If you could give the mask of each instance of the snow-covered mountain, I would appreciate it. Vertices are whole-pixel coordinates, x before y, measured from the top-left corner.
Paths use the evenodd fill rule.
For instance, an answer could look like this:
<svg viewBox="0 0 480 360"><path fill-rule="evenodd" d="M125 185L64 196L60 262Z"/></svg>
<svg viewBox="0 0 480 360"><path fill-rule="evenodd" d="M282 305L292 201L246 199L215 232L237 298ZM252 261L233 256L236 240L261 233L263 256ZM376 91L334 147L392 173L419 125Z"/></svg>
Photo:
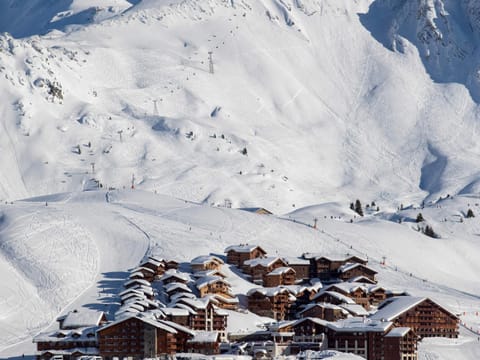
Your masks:
<svg viewBox="0 0 480 360"><path fill-rule="evenodd" d="M305 251L352 251L368 255L384 283L438 299L463 315L461 320L476 330L480 323L474 314L479 305L478 218L462 221L468 208L478 210L480 147L477 140L480 95L478 46L480 39L480 4L473 0L60 0L0 0L0 151L0 268L3 283L0 292L0 356L12 356L31 350L30 337L48 326L62 310L91 304L109 305L126 272L147 252L187 260L206 252L221 253L227 244L257 242L273 252L298 255ZM458 344L423 341L421 359L478 359L480 350L466 328ZM380 205L358 223L348 205L357 198ZM420 210L441 238L431 239L416 231L414 220ZM225 207L262 206L284 217L263 217ZM107 297L99 291L106 282L113 287ZM311 223L318 218L320 232L301 224ZM101 185L101 191L77 193ZM379 265L385 255L388 266Z"/></svg>
<svg viewBox="0 0 480 360"><path fill-rule="evenodd" d="M1 142L3 157L0 184L0 198L6 200L84 188L93 177L107 187L130 187L133 173L135 186L210 204L232 202L234 206L260 205L278 212L323 201L364 197L400 202L405 196L419 203L426 197L467 192L477 189L479 151L476 140L478 107L475 98L476 2L472 2L417 1L211 0L126 2L113 0L96 7L94 2L2 2L2 27L15 35L3 34L0 39L3 104ZM211 75L208 54L211 50L213 63ZM96 12L83 19L84 12Z"/></svg>

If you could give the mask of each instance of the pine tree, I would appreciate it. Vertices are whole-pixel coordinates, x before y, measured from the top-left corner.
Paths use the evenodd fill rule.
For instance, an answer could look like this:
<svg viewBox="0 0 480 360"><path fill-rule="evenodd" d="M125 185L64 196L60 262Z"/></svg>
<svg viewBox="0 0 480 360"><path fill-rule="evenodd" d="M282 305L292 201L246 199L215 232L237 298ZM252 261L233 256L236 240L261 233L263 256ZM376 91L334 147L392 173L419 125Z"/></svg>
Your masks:
<svg viewBox="0 0 480 360"><path fill-rule="evenodd" d="M473 209L468 209L466 217L468 218L472 218L476 216L474 214L472 210Z"/></svg>
<svg viewBox="0 0 480 360"><path fill-rule="evenodd" d="M428 225L423 229L423 233L427 236L434 238L438 237L437 236L432 227Z"/></svg>
<svg viewBox="0 0 480 360"><path fill-rule="evenodd" d="M417 223L425 221L423 217L422 213L418 213L417 218L416 216L416 221Z"/></svg>
<svg viewBox="0 0 480 360"><path fill-rule="evenodd" d="M361 203L359 199L357 199L355 203L355 210L360 216L364 216L364 215Z"/></svg>
<svg viewBox="0 0 480 360"><path fill-rule="evenodd" d="M350 209L354 211L355 211L354 203L352 201L350 204Z"/></svg>

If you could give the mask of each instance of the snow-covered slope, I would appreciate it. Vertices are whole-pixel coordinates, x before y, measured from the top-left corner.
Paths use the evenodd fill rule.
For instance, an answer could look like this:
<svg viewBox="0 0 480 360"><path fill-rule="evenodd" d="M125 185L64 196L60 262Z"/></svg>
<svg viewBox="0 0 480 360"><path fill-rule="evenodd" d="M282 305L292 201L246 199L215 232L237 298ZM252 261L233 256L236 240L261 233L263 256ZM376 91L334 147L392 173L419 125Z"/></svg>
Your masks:
<svg viewBox="0 0 480 360"><path fill-rule="evenodd" d="M82 306L105 310L110 318L119 306L116 297L129 269L135 266L145 254L185 261L206 253L221 255L228 245L243 243L257 243L274 255L294 256L309 252L361 254L368 257L370 265L379 272L379 283L392 289L405 289L418 296L429 296L462 315L462 322L476 331L480 323L475 313L479 305L480 282L477 275L480 269L477 259L480 255L477 243L479 224L478 217L459 222L458 215L470 208L478 212L478 199L465 196L450 198L421 210L407 207L402 211L372 213L361 219L354 218L347 206L331 204L300 209L282 218L251 213L239 210L211 207L148 192L126 190L107 192L103 191L53 195L0 206L2 216L0 256L2 275L0 326L0 357L32 352L31 337L49 324L60 312ZM463 328L461 341L426 343L424 353L444 354L442 347L469 350L465 359L473 359L480 354L471 333ZM420 234L412 220L420 210L442 239L433 239ZM255 328L260 319L239 313L231 316L230 331ZM235 294L243 294L255 285L246 282L227 268L226 272ZM318 220L317 229L311 227L315 216ZM380 264L385 255L386 265ZM396 221L399 217L404 221L400 224Z"/></svg>
<svg viewBox="0 0 480 360"><path fill-rule="evenodd" d="M420 202L425 197L476 189L478 177L477 106L466 87L456 83L464 68L447 50L439 55L444 61L437 70L424 65L425 48L404 30L421 26L414 15L417 1L405 1L396 37L397 52L377 42L372 26L381 29L385 18L380 11L396 2L288 0L236 1L215 0L163 1L144 0L136 4L119 1L112 17L95 19L80 27L61 27L43 36L16 39L4 33L0 39L2 106L0 142L4 156L0 181L0 199L13 199L83 188L93 176L105 186L129 187L134 173L135 186L211 204L230 202L235 206L262 206L281 213L303 205L361 196L396 201L406 196ZM458 17L475 19L474 3L452 9ZM429 75L449 64L451 76L443 76L440 83L433 82ZM63 8L75 13L91 3L74 2ZM44 5L41 16L52 20L56 8ZM455 37L470 27L459 20L455 22ZM35 17L35 12L15 2L20 10ZM470 34L468 44L473 50L478 38ZM212 52L214 75L210 71L208 51ZM9 7L10 20L16 7ZM428 12L423 23L434 16Z"/></svg>

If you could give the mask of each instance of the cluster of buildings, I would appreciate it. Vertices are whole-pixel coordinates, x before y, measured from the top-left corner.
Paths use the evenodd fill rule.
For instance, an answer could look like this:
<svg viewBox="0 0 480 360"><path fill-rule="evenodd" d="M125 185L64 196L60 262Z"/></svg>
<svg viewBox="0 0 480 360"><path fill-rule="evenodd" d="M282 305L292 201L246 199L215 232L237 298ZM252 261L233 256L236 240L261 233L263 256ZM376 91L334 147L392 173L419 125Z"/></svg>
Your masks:
<svg viewBox="0 0 480 360"><path fill-rule="evenodd" d="M58 329L35 337L38 360L61 356L66 360L75 360L94 355L107 360L156 358L181 353L199 353L207 355L226 353L252 356L263 359L297 354L302 351L329 349L357 354L369 360L417 360L417 342L424 337L458 337L459 317L430 299L410 296L404 292L391 291L377 284L376 271L368 267L368 259L349 255L332 257L319 254L304 254L300 257L270 257L260 246L241 244L225 248L226 256L205 255L196 257L187 265L152 257L146 258L130 274L119 294L119 307L110 321L99 311L83 309L58 318ZM228 333L228 316L234 311L245 311L245 307L251 312L271 319L263 328L247 333ZM229 266L253 285L246 294L233 294L228 277L221 271ZM238 295L244 296L246 301L240 306Z"/></svg>

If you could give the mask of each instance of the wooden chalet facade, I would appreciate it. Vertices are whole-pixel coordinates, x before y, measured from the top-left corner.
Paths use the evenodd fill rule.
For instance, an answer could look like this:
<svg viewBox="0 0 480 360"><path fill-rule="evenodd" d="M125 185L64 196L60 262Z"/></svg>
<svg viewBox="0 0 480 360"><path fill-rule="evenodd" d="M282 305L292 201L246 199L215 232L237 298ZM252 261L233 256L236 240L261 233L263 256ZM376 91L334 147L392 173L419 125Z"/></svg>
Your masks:
<svg viewBox="0 0 480 360"><path fill-rule="evenodd" d="M238 267L241 267L245 261L266 256L266 251L259 246L255 245L243 244L239 244L241 245L236 245L230 246L225 249L225 253L227 254L227 263L234 265Z"/></svg>
<svg viewBox="0 0 480 360"><path fill-rule="evenodd" d="M251 281L257 284L263 284L264 276L270 273L274 270L281 267L287 267L287 265L281 258L277 257L270 257L266 258L258 258L250 260L245 261L242 268L244 273L250 275Z"/></svg>
<svg viewBox="0 0 480 360"><path fill-rule="evenodd" d="M337 275L340 280L346 281L353 278L360 277L364 277L376 283L376 276L377 272L363 264L357 263L347 263L341 266L338 270L338 274Z"/></svg>
<svg viewBox="0 0 480 360"><path fill-rule="evenodd" d="M376 319L374 320L392 321L396 327L410 327L420 338L431 337L438 337L457 338L459 333L459 318L455 315L430 299L407 296L400 296L385 300L379 307L378 311L369 318Z"/></svg>
<svg viewBox="0 0 480 360"><path fill-rule="evenodd" d="M133 316L116 321L101 328L97 331L99 354L106 360L111 360L114 358L130 358L135 360L139 360L173 354L186 351L186 341L194 336L194 332L173 322Z"/></svg>
<svg viewBox="0 0 480 360"><path fill-rule="evenodd" d="M339 272L340 267L341 267L348 263L354 263L358 264L367 265L368 261L359 257L355 256L336 257L318 256L311 256L310 258L308 254L304 254L304 258L306 255L310 260L311 269L310 278L318 278L323 281L326 281L338 278Z"/></svg>
<svg viewBox="0 0 480 360"><path fill-rule="evenodd" d="M263 276L263 287L274 287L282 285L291 285L295 284L296 280L296 274L295 270L290 267L280 267L275 269L269 273Z"/></svg>
<svg viewBox="0 0 480 360"><path fill-rule="evenodd" d="M220 353L220 336L218 332L212 331L196 331L195 336L187 341L187 352L192 353L198 353L206 355L216 355Z"/></svg>
<svg viewBox="0 0 480 360"><path fill-rule="evenodd" d="M336 305L326 303L308 304L303 310L298 312L298 316L302 318L306 318L310 317L332 322L337 320L344 319L348 316L349 312L342 308Z"/></svg>
<svg viewBox="0 0 480 360"><path fill-rule="evenodd" d="M223 260L215 256L211 255L206 255L204 256L199 256L191 260L190 264L193 272L203 271L208 270L220 270L221 266L224 264Z"/></svg>
<svg viewBox="0 0 480 360"><path fill-rule="evenodd" d="M258 288L248 291L248 310L260 316L264 316L273 318L277 320L283 320L288 318L291 312L290 309L295 302L295 298L286 288Z"/></svg>
<svg viewBox="0 0 480 360"><path fill-rule="evenodd" d="M105 313L91 310L82 309L70 311L68 314L56 318L60 329L54 331L41 333L35 336L33 340L37 348L37 359L41 360L48 359L56 355L62 355L65 360L76 359L76 357L84 355L98 355L98 346L96 334L97 328L107 322Z"/></svg>
<svg viewBox="0 0 480 360"><path fill-rule="evenodd" d="M288 267L292 268L295 272L297 281L298 280L308 280L310 277L311 272L310 267L311 269L310 260L294 257L284 257L283 260L287 263Z"/></svg>
<svg viewBox="0 0 480 360"><path fill-rule="evenodd" d="M198 290L201 298L209 294L220 294L227 297L233 297L229 283L221 277L215 276L208 276L201 278L196 281L196 286Z"/></svg>

